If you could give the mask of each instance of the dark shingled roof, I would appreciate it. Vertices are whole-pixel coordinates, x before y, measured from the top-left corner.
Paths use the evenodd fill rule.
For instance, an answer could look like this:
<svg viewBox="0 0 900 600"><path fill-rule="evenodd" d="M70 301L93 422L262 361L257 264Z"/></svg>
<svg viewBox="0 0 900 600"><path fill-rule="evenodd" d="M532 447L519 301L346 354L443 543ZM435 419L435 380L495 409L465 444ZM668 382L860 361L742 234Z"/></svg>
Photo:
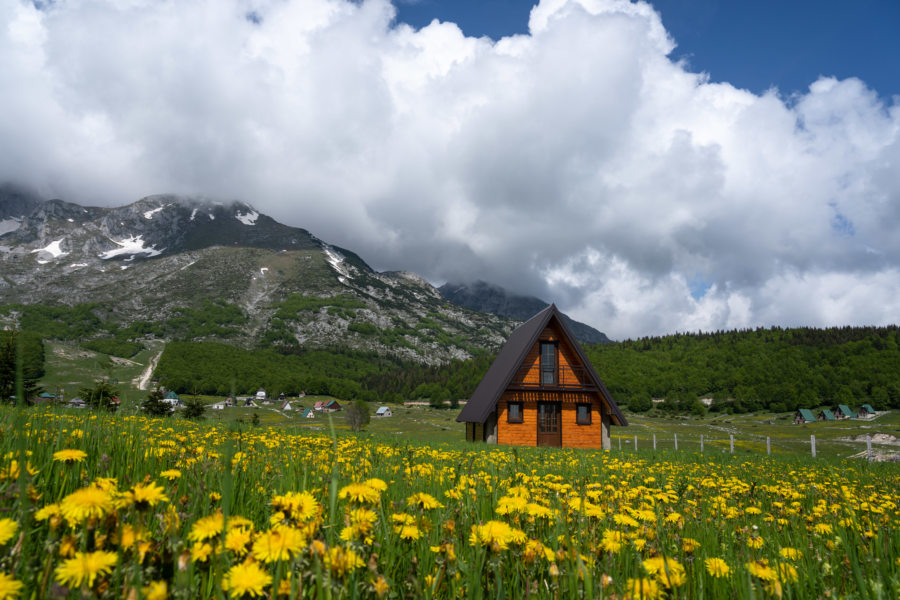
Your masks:
<svg viewBox="0 0 900 600"><path fill-rule="evenodd" d="M551 320L554 319L586 370L588 375L610 407L613 424L627 426L627 421L616 403L589 361L555 305L552 304L514 330L461 412L457 418L457 422L471 422L484 423L495 409L498 401L541 334Z"/></svg>

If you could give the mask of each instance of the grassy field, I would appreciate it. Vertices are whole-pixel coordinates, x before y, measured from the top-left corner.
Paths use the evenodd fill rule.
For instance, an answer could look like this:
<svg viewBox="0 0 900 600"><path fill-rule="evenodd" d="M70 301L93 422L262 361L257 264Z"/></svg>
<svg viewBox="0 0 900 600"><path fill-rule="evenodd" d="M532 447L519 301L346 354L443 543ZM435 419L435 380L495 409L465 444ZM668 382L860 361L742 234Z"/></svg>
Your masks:
<svg viewBox="0 0 900 600"><path fill-rule="evenodd" d="M234 419L201 423L85 411L0 408L0 597L135 598L547 598L757 598L897 598L900 590L900 465L812 459L798 455L754 456L643 450L627 453L561 449L513 448L438 441L416 442L391 432L401 423L438 429L454 414L420 407L372 426L385 429L354 436L338 427L334 436L299 429L306 426L254 427Z"/></svg>
<svg viewBox="0 0 900 600"><path fill-rule="evenodd" d="M810 454L810 435L816 435L817 456L840 459L854 456L865 450L865 441L858 436L885 434L900 439L900 411L893 411L872 421L819 422L800 426L792 424L793 414L709 415L705 418L628 416L630 424L627 428L612 427L613 450L633 451L636 437L638 450L652 448L654 434L658 450L674 449L674 436L678 436L679 451L699 453L702 434L705 453L730 451L730 434L735 436L735 454L765 454L767 436L773 454ZM94 380L99 373L116 381L123 398L123 412L133 415L148 392L137 389L136 381L162 349L162 344L152 344L130 360L120 359L83 349L73 344L48 342L47 374L41 382L46 391L54 392L64 388L67 399L73 397L79 388ZM374 418L366 429L369 434L419 441L454 442L464 439L464 427L455 421L458 410L441 410L420 406L391 405L393 418ZM302 410L327 397L309 396L302 399L292 399L293 412L281 412L277 404L255 408L231 407L222 411L207 411L207 419L213 422L251 422L255 413L261 426L294 428L312 432L328 430L327 420L320 413L315 420L301 419ZM872 448L881 453L900 452L900 446L874 442ZM332 415L335 427L340 431L350 430L341 411ZM223 400L216 397L200 396L208 404ZM373 416L377 405L371 405Z"/></svg>

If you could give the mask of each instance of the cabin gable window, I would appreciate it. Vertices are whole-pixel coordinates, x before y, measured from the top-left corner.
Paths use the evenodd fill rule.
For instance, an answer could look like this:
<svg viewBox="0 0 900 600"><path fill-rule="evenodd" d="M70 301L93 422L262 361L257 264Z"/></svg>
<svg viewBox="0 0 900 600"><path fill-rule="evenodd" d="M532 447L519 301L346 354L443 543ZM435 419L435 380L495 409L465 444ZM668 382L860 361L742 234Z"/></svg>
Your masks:
<svg viewBox="0 0 900 600"><path fill-rule="evenodd" d="M510 402L507 406L507 423L523 423L523 402Z"/></svg>
<svg viewBox="0 0 900 600"><path fill-rule="evenodd" d="M540 358L541 384L547 386L554 386L557 382L557 344L554 342L546 342L542 341L540 344Z"/></svg>
<svg viewBox="0 0 900 600"><path fill-rule="evenodd" d="M576 424L583 425L588 425L592 424L592 419L591 404L585 403L576 404Z"/></svg>

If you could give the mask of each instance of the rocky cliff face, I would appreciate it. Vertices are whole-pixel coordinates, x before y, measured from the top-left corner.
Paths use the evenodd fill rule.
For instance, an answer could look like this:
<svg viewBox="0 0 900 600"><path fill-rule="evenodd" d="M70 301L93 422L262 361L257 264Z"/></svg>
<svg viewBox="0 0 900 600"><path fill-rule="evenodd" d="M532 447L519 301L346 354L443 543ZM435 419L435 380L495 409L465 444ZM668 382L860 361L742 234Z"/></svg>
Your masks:
<svg viewBox="0 0 900 600"><path fill-rule="evenodd" d="M245 347L258 347L272 339L301 348L352 348L387 353L431 364L468 356L481 349L496 350L515 324L510 320L469 310L445 300L433 286L417 275L403 272L377 273L352 251L330 245L302 229L282 225L243 202L226 203L167 195L152 196L119 208L86 207L58 200L45 201L8 185L0 190L0 304L0 325L15 318L11 304L97 304L95 310L125 327L135 322L162 322L209 301L239 307L245 317L238 333L227 341Z"/></svg>
<svg viewBox="0 0 900 600"><path fill-rule="evenodd" d="M448 283L437 289L448 301L473 310L497 315L521 321L525 321L548 306L550 304L536 297L516 295L499 286L480 281L472 283ZM611 343L610 339L603 333L586 324L572 320L568 315L563 315L568 325L578 340L583 343Z"/></svg>

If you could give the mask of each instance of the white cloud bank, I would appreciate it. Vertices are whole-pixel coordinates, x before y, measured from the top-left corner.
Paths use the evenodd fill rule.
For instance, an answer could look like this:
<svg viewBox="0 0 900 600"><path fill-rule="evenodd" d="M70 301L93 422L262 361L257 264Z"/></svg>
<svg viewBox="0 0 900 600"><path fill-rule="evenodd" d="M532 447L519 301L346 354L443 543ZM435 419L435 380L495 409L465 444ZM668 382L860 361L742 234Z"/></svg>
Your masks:
<svg viewBox="0 0 900 600"><path fill-rule="evenodd" d="M0 178L36 185L49 194L80 202L117 205L160 191L244 199L282 221L307 228L326 240L355 249L378 268L415 270L435 281L481 278L550 300L616 338L675 331L769 325L829 325L897 322L900 283L900 100L886 105L858 79L819 78L804 95L784 99L776 90L761 96L708 80L667 57L674 46L652 6L620 0L545 0L531 12L529 34L498 40L468 38L453 24L436 22L418 31L393 22L394 10L388 0L58 0L38 11L30 1L0 2Z"/></svg>

